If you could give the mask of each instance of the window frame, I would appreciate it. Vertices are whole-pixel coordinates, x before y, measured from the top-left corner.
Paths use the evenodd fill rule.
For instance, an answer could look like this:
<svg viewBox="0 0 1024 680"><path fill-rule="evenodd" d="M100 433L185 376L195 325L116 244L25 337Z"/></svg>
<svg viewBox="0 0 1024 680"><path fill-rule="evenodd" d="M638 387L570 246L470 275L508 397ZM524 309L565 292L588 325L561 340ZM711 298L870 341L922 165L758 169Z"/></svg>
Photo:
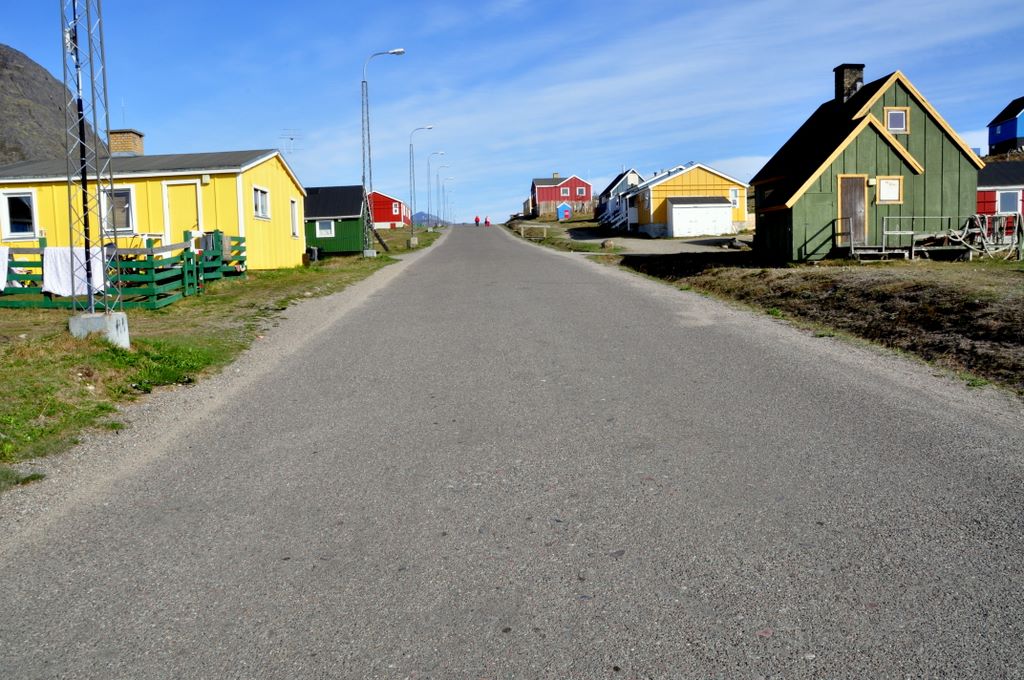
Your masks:
<svg viewBox="0 0 1024 680"><path fill-rule="evenodd" d="M576 190L576 195L578 198L581 197L585 197L586 195L586 187L577 187Z"/></svg>
<svg viewBox="0 0 1024 680"><path fill-rule="evenodd" d="M38 203L35 189L12 189L0 190L0 232L3 241L28 241L38 239L40 234ZM32 232L11 232L10 206L7 199L15 197L26 197L30 198L32 218Z"/></svg>
<svg viewBox="0 0 1024 680"><path fill-rule="evenodd" d="M571 196L569 187L561 187L560 190L560 196L563 197L569 197Z"/></svg>
<svg viewBox="0 0 1024 680"><path fill-rule="evenodd" d="M911 130L910 123L910 107L897 106L883 107L883 115L885 128L890 134L909 135ZM904 127L901 129L893 129L890 124L889 118L891 113L902 113L904 117Z"/></svg>
<svg viewBox="0 0 1024 680"><path fill-rule="evenodd" d="M335 221L327 219L318 219L314 221L314 232L317 238L335 238ZM323 233L321 230L321 224L325 223L330 225L329 233Z"/></svg>
<svg viewBox="0 0 1024 680"><path fill-rule="evenodd" d="M298 201L295 199L290 199L290 209L291 231L291 235L293 239L299 239L299 222Z"/></svg>
<svg viewBox="0 0 1024 680"><path fill-rule="evenodd" d="M400 202L396 201L392 201L392 216L401 216Z"/></svg>
<svg viewBox="0 0 1024 680"><path fill-rule="evenodd" d="M876 179L876 190L875 203L879 205L901 205L904 201L904 190L905 184L903 176L878 176ZM896 181L898 186L898 199L882 199L882 182Z"/></svg>
<svg viewBox="0 0 1024 680"><path fill-rule="evenodd" d="M120 185L116 184L110 187L110 192L116 193L126 191L128 192L128 217L130 224L129 229L119 229L115 228L111 229L107 221L108 215L111 215L108 206L110 199L109 193L105 188L101 192L101 200L102 222L103 231L105 235L114 236L130 236L139 234L137 218L136 196L135 187L132 185Z"/></svg>
<svg viewBox="0 0 1024 680"><path fill-rule="evenodd" d="M734 209L739 207L739 201L740 201L738 188L732 187L734 188L729 188L729 199L731 204Z"/></svg>
<svg viewBox="0 0 1024 680"><path fill-rule="evenodd" d="M253 184L253 214L256 219L267 220L271 220L271 210L270 191L268 188ZM265 198L265 205L261 206L256 198L262 193ZM263 213L259 212L261 207L266 211Z"/></svg>
<svg viewBox="0 0 1024 680"><path fill-rule="evenodd" d="M1020 213L1022 208L1021 203L1021 190L1017 189L1018 190L996 190L995 203L996 214L1001 215L1010 215ZM1012 211L1005 211L1001 210L1001 200L1004 195L1010 195L1014 197L1016 206L1016 209Z"/></svg>

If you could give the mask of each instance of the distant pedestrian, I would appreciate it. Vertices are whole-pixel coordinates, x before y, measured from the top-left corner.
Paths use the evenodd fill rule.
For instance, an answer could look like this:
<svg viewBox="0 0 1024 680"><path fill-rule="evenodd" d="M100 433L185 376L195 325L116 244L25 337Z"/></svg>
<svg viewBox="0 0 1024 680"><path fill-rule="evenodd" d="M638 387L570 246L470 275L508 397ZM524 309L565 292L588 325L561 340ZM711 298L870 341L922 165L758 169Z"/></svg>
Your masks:
<svg viewBox="0 0 1024 680"><path fill-rule="evenodd" d="M476 216L475 219L475 224L478 228L480 225L480 220L479 216Z"/></svg>
<svg viewBox="0 0 1024 680"><path fill-rule="evenodd" d="M489 216L487 217L485 217L485 227L487 227L491 226L490 219L489 221Z"/></svg>

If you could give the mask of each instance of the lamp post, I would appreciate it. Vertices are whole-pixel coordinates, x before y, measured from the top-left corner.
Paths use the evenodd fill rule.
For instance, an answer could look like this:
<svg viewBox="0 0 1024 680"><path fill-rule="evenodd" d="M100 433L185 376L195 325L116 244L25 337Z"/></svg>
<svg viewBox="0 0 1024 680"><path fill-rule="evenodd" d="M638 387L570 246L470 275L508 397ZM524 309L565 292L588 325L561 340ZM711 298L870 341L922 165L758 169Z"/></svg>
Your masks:
<svg viewBox="0 0 1024 680"><path fill-rule="evenodd" d="M372 53L364 63L361 85L361 119L362 141L362 181L364 200L366 207L363 227L364 255L370 254L371 248L370 230L373 226L372 203L369 199L369 195L373 192L372 177L372 163L370 137L370 128L368 94L367 68L371 60L377 56L388 55L400 56L405 53L405 48L397 48L391 50Z"/></svg>
<svg viewBox="0 0 1024 680"><path fill-rule="evenodd" d="M434 156L446 155L444 151L436 151L428 155L427 160L427 225L428 231L432 231L433 227L431 222L433 217L431 213L431 197L430 174L430 159Z"/></svg>
<svg viewBox="0 0 1024 680"><path fill-rule="evenodd" d="M441 189L440 170L451 167L446 164L438 167L435 176L435 183L437 202L437 209L439 213L438 220L442 225L444 223L443 214L445 206L441 194ZM428 177L428 185L429 183L429 175Z"/></svg>
<svg viewBox="0 0 1024 680"><path fill-rule="evenodd" d="M410 190L410 232L409 247L412 248L418 245L418 240L415 235L415 178L414 155L413 136L417 131L426 130L432 130L433 126L429 124L428 125L415 128L410 132L409 154L410 174L409 178Z"/></svg>
<svg viewBox="0 0 1024 680"><path fill-rule="evenodd" d="M445 177L443 181L442 190L445 200L447 220L450 224L453 221L450 213L451 203L451 191L447 188L447 183L449 180L454 181L455 177Z"/></svg>

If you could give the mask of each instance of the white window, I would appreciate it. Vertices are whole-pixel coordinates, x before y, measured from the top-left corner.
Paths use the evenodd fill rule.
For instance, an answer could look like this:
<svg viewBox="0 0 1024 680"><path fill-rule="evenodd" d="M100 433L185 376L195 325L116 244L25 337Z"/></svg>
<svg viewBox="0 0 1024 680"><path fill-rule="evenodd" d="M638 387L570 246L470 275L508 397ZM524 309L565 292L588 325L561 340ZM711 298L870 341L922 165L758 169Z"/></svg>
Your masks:
<svg viewBox="0 0 1024 680"><path fill-rule="evenodd" d="M135 213L134 190L130 187L115 187L110 190L105 190L102 195L103 226L105 232L112 234L135 234Z"/></svg>
<svg viewBox="0 0 1024 680"><path fill-rule="evenodd" d="M903 202L903 177L879 177L877 180L877 195L876 202L880 204L899 204Z"/></svg>
<svg viewBox="0 0 1024 680"><path fill-rule="evenodd" d="M36 238L38 221L33 191L13 191L9 192L0 192L0 223L2 223L2 232L5 240L28 240Z"/></svg>
<svg viewBox="0 0 1024 680"><path fill-rule="evenodd" d="M400 213L400 203L398 202L393 202L392 209L392 214L395 215L399 215Z"/></svg>
<svg viewBox="0 0 1024 680"><path fill-rule="evenodd" d="M296 200L292 199L290 203L291 231L291 235L294 239L299 237L299 226L298 203Z"/></svg>
<svg viewBox="0 0 1024 680"><path fill-rule="evenodd" d="M561 191L561 196L566 197L570 196L570 188L568 187L562 187L560 191Z"/></svg>
<svg viewBox="0 0 1024 680"><path fill-rule="evenodd" d="M586 188L584 187L577 187L576 192L576 193L578 197L582 197L586 195Z"/></svg>
<svg viewBox="0 0 1024 680"><path fill-rule="evenodd" d="M333 220L316 220L316 236L319 238L333 238L335 235L335 225Z"/></svg>
<svg viewBox="0 0 1024 680"><path fill-rule="evenodd" d="M254 186L253 191L253 204L255 217L265 219L270 219L270 210L269 189Z"/></svg>
<svg viewBox="0 0 1024 680"><path fill-rule="evenodd" d="M905 134L909 132L909 107L886 107L884 110L885 120L885 124L888 131L895 134Z"/></svg>
<svg viewBox="0 0 1024 680"><path fill-rule="evenodd" d="M739 207L739 189L735 188L729 188L729 199L731 204L733 208Z"/></svg>
<svg viewBox="0 0 1024 680"><path fill-rule="evenodd" d="M997 191L997 212L1003 214L1013 214L1021 212L1020 200L1021 196L1019 191Z"/></svg>

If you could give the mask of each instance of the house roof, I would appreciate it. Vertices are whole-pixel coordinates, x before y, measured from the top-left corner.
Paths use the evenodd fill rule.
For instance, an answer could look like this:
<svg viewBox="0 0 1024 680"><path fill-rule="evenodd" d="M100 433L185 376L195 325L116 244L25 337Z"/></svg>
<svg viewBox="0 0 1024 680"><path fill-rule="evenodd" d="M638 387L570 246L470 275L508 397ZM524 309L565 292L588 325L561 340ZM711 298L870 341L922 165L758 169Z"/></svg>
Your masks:
<svg viewBox="0 0 1024 680"><path fill-rule="evenodd" d="M918 173L923 172L923 167L870 112L880 97L898 81L932 117L976 167L983 168L985 164L955 132L900 71L888 75L866 84L844 103L831 99L821 105L751 180L751 184L773 183L772 193L757 209L790 208L809 186L862 131L870 126Z"/></svg>
<svg viewBox="0 0 1024 680"><path fill-rule="evenodd" d="M112 170L115 175L144 174L180 173L191 171L238 171L257 162L267 159L278 153L274 150L250 150L221 152L130 156L113 156L110 160ZM0 167L0 179L46 179L66 177L67 168L66 159L24 161Z"/></svg>
<svg viewBox="0 0 1024 680"><path fill-rule="evenodd" d="M1024 160L1017 161L995 162L987 164L984 168L979 171L978 180L978 188L1011 187L1024 187Z"/></svg>
<svg viewBox="0 0 1024 680"><path fill-rule="evenodd" d="M696 168L700 168L706 171L729 181L745 187L746 183L725 174L711 167L695 161L690 161L685 164L679 165L667 171L658 174L645 181L642 182L628 191L626 195L634 195L645 189L655 186L663 182L690 171Z"/></svg>
<svg viewBox="0 0 1024 680"><path fill-rule="evenodd" d="M306 219L349 218L358 217L362 214L363 198L363 189L361 185L350 186L308 187L305 202L305 215Z"/></svg>
<svg viewBox="0 0 1024 680"><path fill-rule="evenodd" d="M727 198L723 196L689 196L685 197L669 197L667 200L670 205L732 205L731 201Z"/></svg>
<svg viewBox="0 0 1024 680"><path fill-rule="evenodd" d="M589 186L591 184L576 175L570 175L569 177L561 178L535 178L532 180L534 185L539 186L557 186L569 180L574 178L581 181Z"/></svg>
<svg viewBox="0 0 1024 680"><path fill-rule="evenodd" d="M1024 110L1024 97L1019 97L1008 104L988 125L988 127L1019 117Z"/></svg>
<svg viewBox="0 0 1024 680"><path fill-rule="evenodd" d="M396 202L402 203L404 206L405 202L400 199L395 197L376 190L370 192L370 196L376 195L390 200Z"/></svg>
<svg viewBox="0 0 1024 680"><path fill-rule="evenodd" d="M610 195L611 190L625 177L630 173L636 173L640 182L644 181L642 176L634 167L621 172L600 192L599 196Z"/></svg>

